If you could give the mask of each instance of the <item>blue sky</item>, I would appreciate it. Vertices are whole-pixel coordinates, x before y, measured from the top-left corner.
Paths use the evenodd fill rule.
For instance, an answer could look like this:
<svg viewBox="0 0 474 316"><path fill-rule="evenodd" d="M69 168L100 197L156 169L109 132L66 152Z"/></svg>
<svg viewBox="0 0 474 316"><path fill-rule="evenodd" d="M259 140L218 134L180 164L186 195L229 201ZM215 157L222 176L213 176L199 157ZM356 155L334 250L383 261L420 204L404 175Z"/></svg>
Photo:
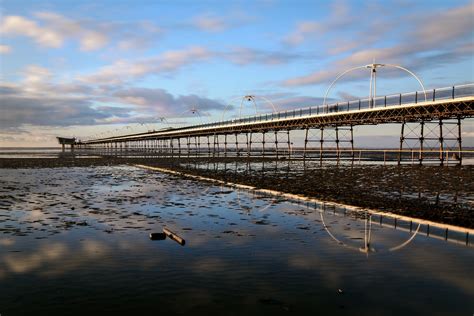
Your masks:
<svg viewBox="0 0 474 316"><path fill-rule="evenodd" d="M348 68L368 64L374 59L378 62L403 65L419 75L428 89L474 81L474 2L470 1L152 1L2 1L0 5L0 98L0 146L22 145L26 146L53 145L57 134L84 137L108 131L118 131L131 124L140 129L139 121L158 128L157 117L167 117L169 121L196 122L189 109L195 105L207 120L221 119L223 110L229 103L238 109L235 98L250 93L271 100L279 110L319 104L328 86L337 75ZM344 100L367 96L369 72L357 71L338 83L330 95L331 100ZM378 95L420 90L417 82L402 72L382 68L379 72ZM258 105L261 112L269 111L268 102L260 101ZM467 135L473 132L468 124ZM252 108L248 107L246 114L251 114Z"/></svg>

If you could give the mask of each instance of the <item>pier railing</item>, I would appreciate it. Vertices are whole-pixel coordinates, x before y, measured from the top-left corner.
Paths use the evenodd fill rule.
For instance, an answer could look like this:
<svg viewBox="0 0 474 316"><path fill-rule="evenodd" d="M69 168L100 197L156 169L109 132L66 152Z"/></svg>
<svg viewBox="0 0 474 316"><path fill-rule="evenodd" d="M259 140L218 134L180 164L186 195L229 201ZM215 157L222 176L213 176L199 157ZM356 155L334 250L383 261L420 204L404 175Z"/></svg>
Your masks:
<svg viewBox="0 0 474 316"><path fill-rule="evenodd" d="M216 122L196 125L192 126L194 128L202 128L213 127L232 124L241 124L265 121L280 119L310 116L349 111L357 111L369 109L416 104L423 102L433 102L441 100L454 99L463 97L474 96L474 83L454 86L435 89L425 91L417 91L408 93L388 95L370 99L369 98L352 101L339 102L325 105L313 106L291 110L280 111L266 114L256 115Z"/></svg>

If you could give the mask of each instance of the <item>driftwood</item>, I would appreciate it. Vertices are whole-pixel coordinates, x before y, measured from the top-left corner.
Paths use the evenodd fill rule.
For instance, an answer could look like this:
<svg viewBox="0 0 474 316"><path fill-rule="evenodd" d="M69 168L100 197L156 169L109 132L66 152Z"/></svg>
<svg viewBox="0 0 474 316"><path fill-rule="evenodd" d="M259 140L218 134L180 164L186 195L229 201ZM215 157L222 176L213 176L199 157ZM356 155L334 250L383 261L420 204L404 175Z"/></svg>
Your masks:
<svg viewBox="0 0 474 316"><path fill-rule="evenodd" d="M183 246L185 245L185 240L168 229L167 228L163 228L163 233L168 237L171 239L172 239L178 243Z"/></svg>

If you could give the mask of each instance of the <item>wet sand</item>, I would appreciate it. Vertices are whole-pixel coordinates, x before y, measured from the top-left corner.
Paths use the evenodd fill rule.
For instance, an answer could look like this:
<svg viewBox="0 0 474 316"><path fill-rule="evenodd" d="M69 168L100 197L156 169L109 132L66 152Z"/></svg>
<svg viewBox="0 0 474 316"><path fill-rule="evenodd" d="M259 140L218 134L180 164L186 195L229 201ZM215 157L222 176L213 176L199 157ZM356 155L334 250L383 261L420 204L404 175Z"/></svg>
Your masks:
<svg viewBox="0 0 474 316"><path fill-rule="evenodd" d="M325 164L321 166L314 162L304 165L299 161L283 161L278 162L262 159L250 161L244 158L195 159L131 158L107 157L109 158L83 158L79 159L67 158L57 159L39 158L17 159L0 159L0 168L41 168L131 165L140 164L170 168L175 170L225 181L307 196L323 200L380 210L413 217L470 228L474 228L474 179L473 174L474 166L451 167L406 165L379 165Z"/></svg>
<svg viewBox="0 0 474 316"><path fill-rule="evenodd" d="M0 169L0 281L1 313L7 315L72 315L99 314L103 315L146 314L152 310L168 315L314 315L319 313L331 315L429 314L448 315L469 313L473 307L474 288L469 278L474 254L472 243L464 243L465 235L452 234L445 240L442 232L414 225L412 230L409 222L380 221L361 212L320 208L313 205L293 203L280 198L253 195L247 191L129 166L109 166L40 168ZM149 233L162 231L165 226L186 240L185 247L168 238L164 240L149 240ZM199 164L168 161L169 166L183 170L215 167L206 163ZM228 172L246 173L245 162L233 162L227 169L228 179L237 179ZM277 172L264 169L264 174L274 178L285 169L277 168ZM364 245L369 231L371 236L370 247ZM297 164L288 174L300 172ZM106 160L92 162L103 165ZM255 162L251 168L262 166Z"/></svg>

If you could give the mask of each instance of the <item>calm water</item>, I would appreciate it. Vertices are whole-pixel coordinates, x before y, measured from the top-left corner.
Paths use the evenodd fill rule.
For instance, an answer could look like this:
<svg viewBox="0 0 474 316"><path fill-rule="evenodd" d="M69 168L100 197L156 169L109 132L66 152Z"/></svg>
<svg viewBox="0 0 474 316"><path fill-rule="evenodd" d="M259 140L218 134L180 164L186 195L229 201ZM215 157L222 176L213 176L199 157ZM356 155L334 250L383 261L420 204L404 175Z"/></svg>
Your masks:
<svg viewBox="0 0 474 316"><path fill-rule="evenodd" d="M61 147L0 147L0 158L52 158L71 157L71 152L69 146L67 146L65 151L63 154ZM125 158L138 158L136 157L148 158L159 155L150 151L146 152L138 150L131 152L121 152L81 150L76 148L74 152L74 158L97 158L102 156L100 155L111 156L115 156ZM360 159L356 157L355 160L348 159L347 157L339 161L334 158L326 158L324 161L324 165L354 164L371 165L394 165L398 163L393 157L385 162L383 160L383 154L378 155L382 155L376 159L367 157L366 154ZM474 165L474 151L469 147L470 152L465 152L463 158L463 165L468 166ZM409 159L405 159L403 164L409 164L418 165L418 160L417 159L410 161ZM435 160L434 163L436 166L439 162ZM319 160L315 158L314 162L319 162ZM183 158L188 155L183 154ZM424 161L430 165L430 162ZM201 157L205 158L206 154Z"/></svg>
<svg viewBox="0 0 474 316"><path fill-rule="evenodd" d="M35 157L52 158L56 158L62 152L61 147L0 147L0 158L30 158Z"/></svg>
<svg viewBox="0 0 474 316"><path fill-rule="evenodd" d="M415 236L416 226L411 231L401 224L395 230L388 220L381 226L375 218L371 223L365 214L356 215L337 210L323 210L270 197L258 197L246 192L215 186L131 167L118 167L0 170L0 312L2 316L18 315L153 314L201 314L240 315L244 314L351 315L398 315L402 314L457 315L472 315L474 308L474 251L472 244L466 245L462 235L447 241L423 233L423 227ZM168 227L186 240L184 247L170 239L153 241L148 238L149 232L161 232L163 227ZM365 245L370 227L370 245Z"/></svg>

